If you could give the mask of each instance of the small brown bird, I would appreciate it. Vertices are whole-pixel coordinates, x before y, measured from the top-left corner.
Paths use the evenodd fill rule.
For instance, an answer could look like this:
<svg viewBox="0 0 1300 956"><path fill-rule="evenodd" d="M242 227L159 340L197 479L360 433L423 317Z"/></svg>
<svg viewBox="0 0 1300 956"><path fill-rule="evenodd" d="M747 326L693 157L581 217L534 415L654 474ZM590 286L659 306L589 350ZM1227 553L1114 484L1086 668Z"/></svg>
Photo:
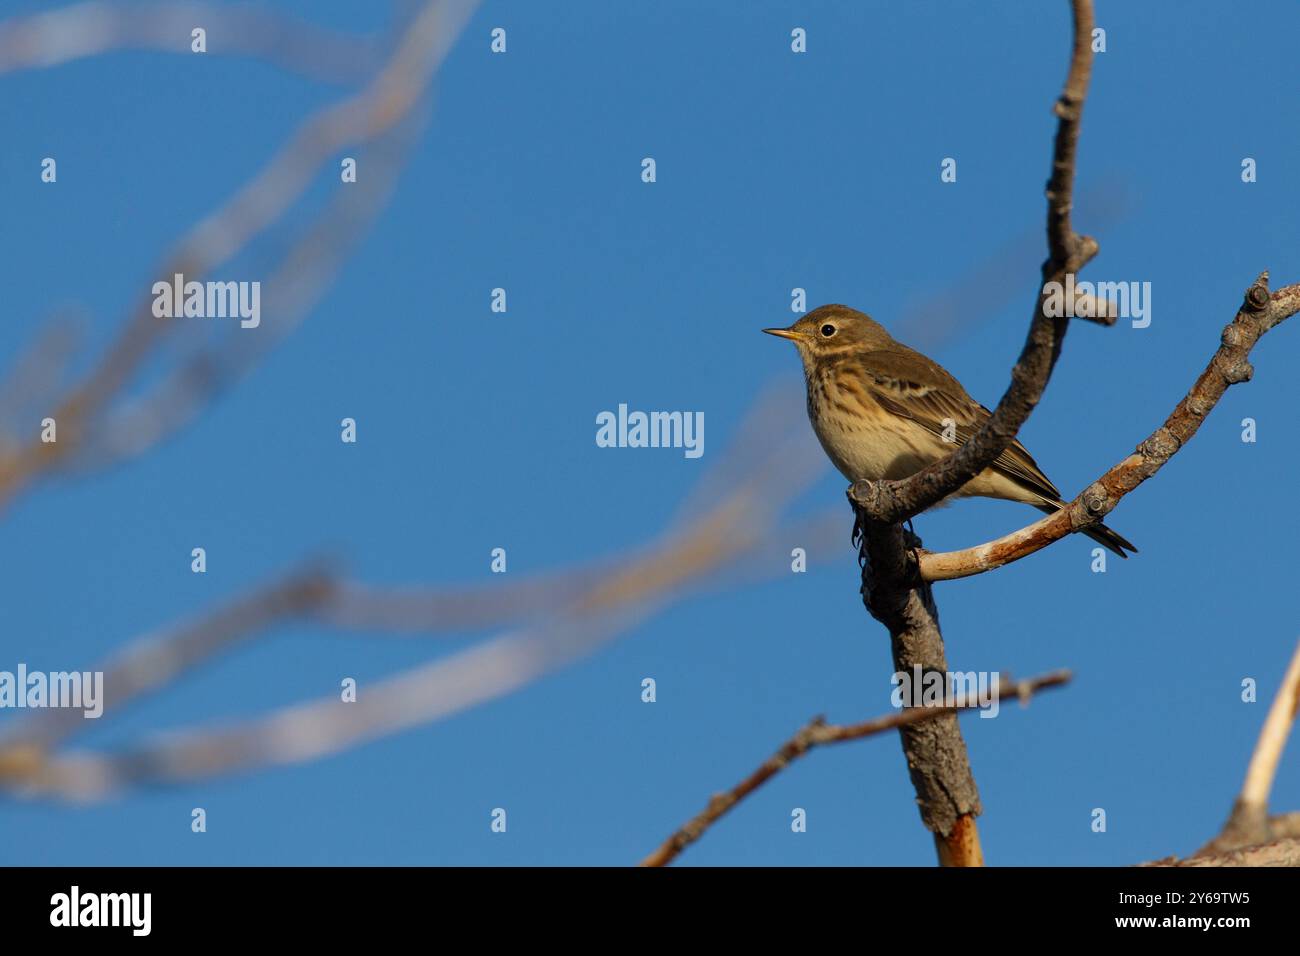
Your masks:
<svg viewBox="0 0 1300 956"><path fill-rule="evenodd" d="M796 343L806 376L808 414L819 441L833 464L849 480L903 479L951 453L955 447L968 441L992 413L970 397L960 383L938 363L893 339L886 330L867 315L842 305L825 305L808 313L788 328L762 330ZM992 464L956 492L954 497L981 496L1027 503L1050 515L1065 506L1058 491L1019 441L1013 441ZM1085 534L1123 558L1138 550L1123 537L1102 524L1085 530Z"/></svg>

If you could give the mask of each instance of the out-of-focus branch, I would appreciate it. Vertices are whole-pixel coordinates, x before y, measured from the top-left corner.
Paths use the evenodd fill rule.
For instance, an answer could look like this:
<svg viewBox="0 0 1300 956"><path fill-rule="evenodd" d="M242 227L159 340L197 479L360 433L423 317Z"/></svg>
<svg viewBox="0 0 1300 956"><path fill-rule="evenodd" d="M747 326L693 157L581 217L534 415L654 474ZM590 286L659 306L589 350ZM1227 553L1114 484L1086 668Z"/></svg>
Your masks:
<svg viewBox="0 0 1300 956"><path fill-rule="evenodd" d="M373 68L378 50L374 39L330 31L307 21L250 5L234 6L189 0L123 4L92 0L62 8L21 17L0 23L0 75L21 70L55 67L80 59L118 51L143 50L191 54L191 30L202 26L209 34L211 54L255 57L323 82L349 82L361 79Z"/></svg>
<svg viewBox="0 0 1300 956"><path fill-rule="evenodd" d="M85 725L78 711L41 711L0 744L0 788L21 796L85 801L102 799L125 787L172 783L312 759L467 709L523 686L575 658L591 652L680 595L687 584L696 586L717 568L733 564L755 548L746 528L737 523L743 512L606 576L571 606L551 609L539 622L360 688L356 702L342 703L337 695L279 709L233 726L202 726L169 733L165 740L110 754L52 753L49 746ZM294 617L310 619L338 614L349 601L347 589L308 572L258 592L211 617L131 649L105 673L104 696L115 712L131 697L159 687L205 657L230 648L273 625ZM372 589L370 601L343 614L357 627L364 623L367 611L379 612L375 625L397 624ZM439 634L448 628L438 619L412 618L403 622L407 629Z"/></svg>
<svg viewBox="0 0 1300 956"><path fill-rule="evenodd" d="M1039 255L1043 239L1043 225L1035 223L986 253L964 274L935 289L926 289L918 301L903 306L890 331L893 337L927 354L942 347L959 334L973 330L979 321L1010 307L1024 291L1017 276L1023 263ZM1081 202L1089 211L1089 224L1098 234L1122 221L1131 210L1132 203L1122 180L1111 178L1083 191ZM1076 303L1087 299L1076 291ZM1108 311L1118 311L1112 302L1106 305Z"/></svg>
<svg viewBox="0 0 1300 956"><path fill-rule="evenodd" d="M338 275L348 254L360 242L391 196L406 158L414 120L385 133L356 158L366 174L333 196L325 210L302 228L264 285L263 318L256 335L232 333L214 342L203 342L175 362L173 368L146 393L119 402L103 415L65 467L78 470L99 469L145 452L187 426L224 391L257 366L259 361L302 323ZM196 336L203 326L195 326Z"/></svg>
<svg viewBox="0 0 1300 956"><path fill-rule="evenodd" d="M0 457L13 451L4 427L56 394L62 383L78 342L77 328L68 315L56 315L38 331L35 341L24 350L0 384Z"/></svg>
<svg viewBox="0 0 1300 956"><path fill-rule="evenodd" d="M403 670L389 678L360 686L355 702L343 702L338 692L301 704L284 707L250 720L175 730L155 741L110 754L71 752L47 756L28 745L0 751L0 784L16 796L84 802L104 799L129 788L183 783L265 767L309 761L456 713L520 688L577 655L588 652L636 619L631 612L616 618L561 620L488 640L446 658Z"/></svg>
<svg viewBox="0 0 1300 956"><path fill-rule="evenodd" d="M761 403L740 431L741 437L710 470L734 475L733 457L754 465L739 481L694 499L708 506L689 523L676 525L660 539L623 557L531 579L501 579L477 587L405 588L360 586L323 569L306 568L195 620L134 642L104 667L105 716L116 716L129 701L163 687L207 659L240 646L293 619L375 634L462 634L526 621L520 628L461 652L362 687L356 702L344 704L335 696L280 709L233 727L201 726L113 754L56 753L56 747L87 724L76 710L56 709L31 712L0 740L0 786L12 793L45 798L97 800L125 787L165 783L307 759L438 718L511 691L599 646L661 606L747 570L766 578L789 567L771 555L786 555L791 544L803 546L814 559L829 553L841 534L828 514L778 524L779 512L816 477L772 437L771 403Z"/></svg>
<svg viewBox="0 0 1300 956"><path fill-rule="evenodd" d="M131 700L169 684L215 654L233 649L272 625L307 613L329 599L337 584L324 568L308 568L256 589L210 613L161 632L145 635L125 645L103 668L103 706L106 714L114 714ZM0 751L10 746L36 747L44 752L87 725L80 710L71 708L53 708L30 712L26 720L16 721L12 732L0 738Z"/></svg>
<svg viewBox="0 0 1300 956"><path fill-rule="evenodd" d="M649 867L665 866L736 805L777 774L818 746L855 740L927 721L942 715L948 715L982 706L980 701L959 699L943 706L906 708L888 715L849 725L828 725L820 715L804 726L757 769L730 790L713 796L704 810L685 824L639 864ZM1070 671L1062 670L1028 680L1013 682L1005 675L998 684L997 701L1016 696L1024 705L1038 691L1063 685L1071 679Z"/></svg>
<svg viewBox="0 0 1300 956"><path fill-rule="evenodd" d="M1064 509L996 540L955 552L919 554L919 576L926 581L951 580L990 571L1027 556L1076 531L1098 524L1124 497L1164 466L1191 438L1230 386L1250 379L1253 373L1247 358L1258 339L1270 329L1300 311L1300 284L1288 286L1269 295L1267 272L1262 273L1245 294L1243 305L1222 334L1219 348L1193 386L1161 426L1129 456L1102 475Z"/></svg>
<svg viewBox="0 0 1300 956"><path fill-rule="evenodd" d="M423 96L431 78L476 4L475 0L427 1L401 36L391 57L364 90L320 110L305 121L263 169L228 201L190 230L178 243L156 275L182 274L195 280L232 257L301 198L324 163L344 147L373 141L403 122ZM51 414L58 423L59 441L46 443L35 439L16 452L0 457L0 505L6 502L37 477L59 466L84 444L91 425L130 382L159 340L178 323L152 316L152 299L142 296L117 339L86 378L67 394Z"/></svg>

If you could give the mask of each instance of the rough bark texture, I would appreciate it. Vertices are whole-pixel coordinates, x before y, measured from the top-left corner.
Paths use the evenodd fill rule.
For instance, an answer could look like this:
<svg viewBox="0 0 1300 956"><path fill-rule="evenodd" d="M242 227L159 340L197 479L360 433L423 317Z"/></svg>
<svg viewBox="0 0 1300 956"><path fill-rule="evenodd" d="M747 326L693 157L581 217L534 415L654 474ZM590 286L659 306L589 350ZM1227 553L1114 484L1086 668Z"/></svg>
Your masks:
<svg viewBox="0 0 1300 956"><path fill-rule="evenodd" d="M1182 859L1171 857L1143 864L1148 867L1300 867L1300 839L1286 839L1260 845L1244 847L1213 854L1199 855Z"/></svg>
<svg viewBox="0 0 1300 956"><path fill-rule="evenodd" d="M948 666L936 607L930 585L919 579L913 554L920 541L899 526L859 525L862 571L862 596L867 610L890 630L894 672L913 673L915 668L946 673ZM958 830L958 821L981 813L979 796L956 715L947 715L900 729L901 742L924 825L935 834L941 862L978 864L974 857L945 855L945 843ZM972 827L962 825L961 843L970 845Z"/></svg>

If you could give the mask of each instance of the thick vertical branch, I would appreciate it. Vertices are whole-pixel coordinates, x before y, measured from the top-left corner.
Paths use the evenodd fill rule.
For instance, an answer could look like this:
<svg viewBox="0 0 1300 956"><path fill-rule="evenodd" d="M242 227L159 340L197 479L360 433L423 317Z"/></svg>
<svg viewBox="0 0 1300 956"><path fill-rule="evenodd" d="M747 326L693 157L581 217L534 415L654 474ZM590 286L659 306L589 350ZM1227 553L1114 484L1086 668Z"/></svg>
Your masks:
<svg viewBox="0 0 1300 956"><path fill-rule="evenodd" d="M914 553L920 542L896 525L861 535L862 597L869 612L889 628L895 673L936 672L947 674L948 668L937 609L930 586L917 575ZM955 713L900 728L901 741L923 823L933 833L941 866L979 866L983 861L974 819L981 811L979 795Z"/></svg>
<svg viewBox="0 0 1300 956"><path fill-rule="evenodd" d="M990 465L1015 437L1043 394L1061 349L1069 317L1049 314L1047 285L1081 269L1097 252L1097 242L1074 232L1071 215L1076 158L1082 112L1091 74L1093 13L1091 0L1071 0L1073 15L1072 53L1064 89L1054 107L1058 120L1051 173L1046 187L1048 254L1027 339L1001 401L979 431L950 455L901 481L856 481L847 493L856 517L855 533L861 537L862 597L870 613L889 628L895 670L910 673L948 670L938 614L929 585L920 576L915 540L905 541L901 523L942 500ZM983 863L975 818L981 807L966 748L956 721L950 717L899 729L923 822L933 832L941 865L977 866Z"/></svg>

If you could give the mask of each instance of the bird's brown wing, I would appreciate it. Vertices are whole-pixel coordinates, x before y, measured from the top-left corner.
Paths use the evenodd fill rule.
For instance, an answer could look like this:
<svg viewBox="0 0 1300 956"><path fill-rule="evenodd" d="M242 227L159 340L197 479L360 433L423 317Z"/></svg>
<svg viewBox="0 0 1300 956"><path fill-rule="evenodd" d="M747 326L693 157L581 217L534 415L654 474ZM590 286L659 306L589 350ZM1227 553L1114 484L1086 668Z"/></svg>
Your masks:
<svg viewBox="0 0 1300 956"><path fill-rule="evenodd" d="M936 363L920 353L898 343L886 349L873 350L859 361L875 398L890 412L912 420L940 438L951 438L955 445L965 445L991 415L989 410L971 398L957 380ZM1054 502L1061 501L1059 491L1043 472L1020 442L1016 439L1000 454L991 467L1018 482L1028 489Z"/></svg>

